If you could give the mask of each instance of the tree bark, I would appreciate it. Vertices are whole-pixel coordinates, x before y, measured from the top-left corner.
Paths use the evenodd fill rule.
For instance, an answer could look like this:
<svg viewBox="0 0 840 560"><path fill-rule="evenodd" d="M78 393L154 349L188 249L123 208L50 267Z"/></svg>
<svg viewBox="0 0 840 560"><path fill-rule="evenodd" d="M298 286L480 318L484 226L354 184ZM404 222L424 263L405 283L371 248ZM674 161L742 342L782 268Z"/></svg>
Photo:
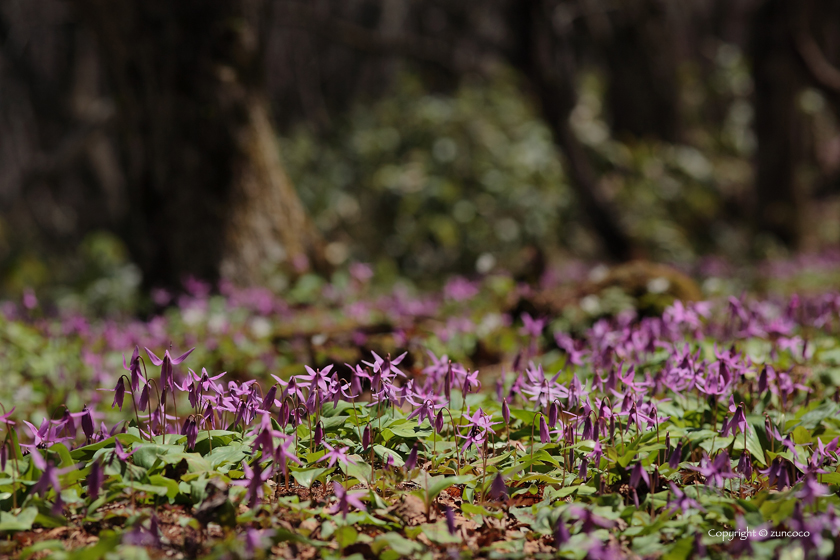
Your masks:
<svg viewBox="0 0 840 560"><path fill-rule="evenodd" d="M797 121L796 96L801 84L790 31L791 11L796 5L785 0L766 0L759 7L753 17L749 48L751 57L754 86L754 128L757 140L755 182L758 230L772 235L787 246L796 247L801 235L800 206L795 184L796 147L799 128Z"/></svg>
<svg viewBox="0 0 840 560"><path fill-rule="evenodd" d="M551 131L555 142L565 156L568 167L570 185L589 223L603 244L606 251L615 261L626 261L633 257L635 249L630 238L621 226L617 213L603 193L594 170L584 147L576 137L568 121L577 99L574 82L575 73L570 44L563 44L567 37L559 37L551 27L550 18L541 0L529 0L516 6L512 20L517 22L517 49L512 52L511 61L513 66L520 69L536 93L543 118Z"/></svg>
<svg viewBox="0 0 840 560"><path fill-rule="evenodd" d="M630 135L637 138L653 138L676 143L680 137L680 116L676 42L673 36L673 22L669 21L666 3L659 0L628 0L618 3L621 7L613 12L609 25L603 37L596 37L596 41L601 43L608 72L608 83L606 101L612 129L617 135Z"/></svg>
<svg viewBox="0 0 840 560"><path fill-rule="evenodd" d="M115 103L119 156L128 190L129 216L118 229L143 272L145 285L177 287L187 275L212 280L223 274L240 284L259 283L277 269L291 265L298 272L321 264L320 241L284 171L278 151L265 93L260 24L268 21L265 0L73 0L78 15L95 34Z"/></svg>

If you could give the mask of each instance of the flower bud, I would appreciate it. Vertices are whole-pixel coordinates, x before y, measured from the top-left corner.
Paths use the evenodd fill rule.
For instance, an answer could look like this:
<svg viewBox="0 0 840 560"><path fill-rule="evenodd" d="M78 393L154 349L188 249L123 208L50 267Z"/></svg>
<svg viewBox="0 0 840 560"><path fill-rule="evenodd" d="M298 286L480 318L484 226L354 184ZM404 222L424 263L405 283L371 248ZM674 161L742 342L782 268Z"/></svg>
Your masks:
<svg viewBox="0 0 840 560"><path fill-rule="evenodd" d="M371 442L371 431L370 424L364 428L362 439L362 446L364 450L369 449Z"/></svg>

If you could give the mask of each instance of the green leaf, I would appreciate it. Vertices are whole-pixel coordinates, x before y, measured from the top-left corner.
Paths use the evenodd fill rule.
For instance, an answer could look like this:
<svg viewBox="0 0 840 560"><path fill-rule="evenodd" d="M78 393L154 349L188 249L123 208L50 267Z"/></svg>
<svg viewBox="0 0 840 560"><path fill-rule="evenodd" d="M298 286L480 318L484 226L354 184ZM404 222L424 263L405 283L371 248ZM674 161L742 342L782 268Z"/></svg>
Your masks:
<svg viewBox="0 0 840 560"><path fill-rule="evenodd" d="M136 465L146 469L150 469L155 465L159 458L169 453L181 453L185 448L181 445L173 445L153 444L145 443L147 444L137 445L135 447L136 452L132 455L132 460Z"/></svg>
<svg viewBox="0 0 840 560"><path fill-rule="evenodd" d="M349 458L354 460L354 463L340 463L339 466L346 476L356 478L368 485L371 473L371 466L364 461L359 455L350 455Z"/></svg>
<svg viewBox="0 0 840 560"><path fill-rule="evenodd" d="M101 449L115 447L115 442L118 438L123 447L127 447L144 440L132 434L126 433L121 433L99 442L86 446L78 448L69 453L74 461L88 461L94 456L95 452Z"/></svg>
<svg viewBox="0 0 840 560"><path fill-rule="evenodd" d="M150 484L138 483L124 483L117 485L120 487L129 489L136 492L137 491L145 492L160 496L166 496L169 490L169 487Z"/></svg>
<svg viewBox="0 0 840 560"><path fill-rule="evenodd" d="M376 538L371 545L373 552L378 555L386 548L390 548L401 557L407 557L416 552L421 552L425 547L421 544L415 541L409 540L395 532L388 532Z"/></svg>
<svg viewBox="0 0 840 560"><path fill-rule="evenodd" d="M445 523L437 523L435 524L424 524L420 526L423 534L431 541L436 544L443 545L458 544L462 542L462 538L459 534L451 535Z"/></svg>
<svg viewBox="0 0 840 560"><path fill-rule="evenodd" d="M335 470L333 466L329 468L319 468L303 470L292 470L291 473L295 480L302 486L310 489L316 480L320 479Z"/></svg>
<svg viewBox="0 0 840 560"><path fill-rule="evenodd" d="M343 549L355 543L358 538L358 533L351 525L345 525L338 528L334 533L334 538L341 549Z"/></svg>
<svg viewBox="0 0 840 560"><path fill-rule="evenodd" d="M803 444L810 443L813 439L811 432L803 426L799 425L793 430L791 434L795 444Z"/></svg>
<svg viewBox="0 0 840 560"><path fill-rule="evenodd" d="M456 484L465 484L474 480L474 477L465 475L448 477L444 476L430 476L427 472L423 472L413 481L421 487L421 497L426 503L430 503L444 490Z"/></svg>
<svg viewBox="0 0 840 560"><path fill-rule="evenodd" d="M492 517L500 520L503 516L503 512L499 511L492 511L488 510L482 506L480 506L464 502L461 506L461 509L465 514L470 515L482 515L486 517Z"/></svg>
<svg viewBox="0 0 840 560"><path fill-rule="evenodd" d="M530 427L532 423L536 424L534 419L541 413L522 409L510 409L511 415L516 418L522 421L525 425Z"/></svg>
<svg viewBox="0 0 840 560"><path fill-rule="evenodd" d="M66 544L59 540L45 540L47 541L42 541L35 544L22 550L19 556L19 560L26 560L36 553L47 550L54 551L59 551L64 550Z"/></svg>
<svg viewBox="0 0 840 560"><path fill-rule="evenodd" d="M61 460L59 467L64 468L69 467L75 465L76 463L72 458L69 451L65 445L61 443L56 443L49 448L49 451L55 452Z"/></svg>
<svg viewBox="0 0 840 560"><path fill-rule="evenodd" d="M817 427L825 419L836 415L840 407L835 403L828 401L816 408L804 414L800 419L798 426L800 426L811 430Z"/></svg>
<svg viewBox="0 0 840 560"><path fill-rule="evenodd" d="M6 512L0 512L0 532L13 531L23 531L30 530L35 519L38 515L38 511L37 507L32 506L24 509L17 515Z"/></svg>
<svg viewBox="0 0 840 560"><path fill-rule="evenodd" d="M180 492L180 488L178 482L160 475L154 475L149 478L150 483L156 486L161 486L167 488L166 496L168 497L171 503Z"/></svg>
<svg viewBox="0 0 840 560"><path fill-rule="evenodd" d="M239 464L244 459L249 456L248 447L245 445L237 442L233 442L221 447L214 447L213 451L205 455L204 459L209 462L211 469L215 469L220 466L227 463L234 464Z"/></svg>
<svg viewBox="0 0 840 560"><path fill-rule="evenodd" d="M405 465L404 461L400 455L394 451L381 445L374 445L373 448L376 455L384 462L386 461L388 456L393 457L393 465L396 467L402 467Z"/></svg>

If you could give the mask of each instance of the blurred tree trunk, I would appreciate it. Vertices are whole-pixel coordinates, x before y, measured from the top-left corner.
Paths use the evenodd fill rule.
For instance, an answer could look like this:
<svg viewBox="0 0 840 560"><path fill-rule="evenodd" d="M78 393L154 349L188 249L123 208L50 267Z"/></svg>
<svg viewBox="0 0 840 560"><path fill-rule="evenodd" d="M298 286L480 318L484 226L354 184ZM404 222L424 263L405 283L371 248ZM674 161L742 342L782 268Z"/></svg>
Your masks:
<svg viewBox="0 0 840 560"><path fill-rule="evenodd" d="M522 72L536 93L542 115L551 131L555 142L566 157L570 185L588 221L612 259L624 262L635 256L636 249L620 223L618 214L602 191L595 172L584 147L571 129L569 117L577 102L574 79L576 72L568 33L559 33L552 28L549 10L543 0L528 0L514 5L510 21L515 22L516 48L512 50L510 56L512 65Z"/></svg>
<svg viewBox="0 0 840 560"><path fill-rule="evenodd" d="M606 25L592 26L604 54L608 75L606 101L612 129L618 135L629 135L639 138L654 138L670 142L678 142L680 133L680 121L677 45L673 29L673 22L669 21L666 3L661 0L626 0L618 3L620 7L612 12L611 17L600 18Z"/></svg>
<svg viewBox="0 0 840 560"><path fill-rule="evenodd" d="M794 50L790 26L796 4L783 0L765 0L757 9L752 19L750 46L754 86L755 132L757 140L755 187L757 199L757 223L759 231L771 234L784 244L794 247L798 244L801 232L799 204L795 183L796 146L799 129L797 122L796 96L801 85L801 81Z"/></svg>
<svg viewBox="0 0 840 560"><path fill-rule="evenodd" d="M265 0L73 0L79 17L95 34L116 108L115 125L120 159L128 193L129 214L119 230L143 272L145 285L177 286L188 275L214 280L221 274L241 284L259 283L278 267L292 265L297 272L322 263L320 241L283 169L264 91L263 37L259 26L268 21Z"/></svg>

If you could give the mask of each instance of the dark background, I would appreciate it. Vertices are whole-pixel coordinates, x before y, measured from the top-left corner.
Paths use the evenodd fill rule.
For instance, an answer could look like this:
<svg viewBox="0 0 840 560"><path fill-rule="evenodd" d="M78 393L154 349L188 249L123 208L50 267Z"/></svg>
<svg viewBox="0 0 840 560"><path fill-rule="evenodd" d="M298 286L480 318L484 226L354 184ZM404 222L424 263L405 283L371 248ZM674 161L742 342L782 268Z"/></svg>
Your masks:
<svg viewBox="0 0 840 560"><path fill-rule="evenodd" d="M1 0L0 5L0 288L6 296L60 285L110 295L156 287L177 288L186 277L283 287L306 273L325 275L357 259L373 263L380 275L430 282L452 273L475 274L503 268L527 280L538 279L550 261L578 259L616 262L640 258L686 264L708 255L739 261L830 247L840 241L838 190L840 178L840 3L829 0L458 0Z"/></svg>

